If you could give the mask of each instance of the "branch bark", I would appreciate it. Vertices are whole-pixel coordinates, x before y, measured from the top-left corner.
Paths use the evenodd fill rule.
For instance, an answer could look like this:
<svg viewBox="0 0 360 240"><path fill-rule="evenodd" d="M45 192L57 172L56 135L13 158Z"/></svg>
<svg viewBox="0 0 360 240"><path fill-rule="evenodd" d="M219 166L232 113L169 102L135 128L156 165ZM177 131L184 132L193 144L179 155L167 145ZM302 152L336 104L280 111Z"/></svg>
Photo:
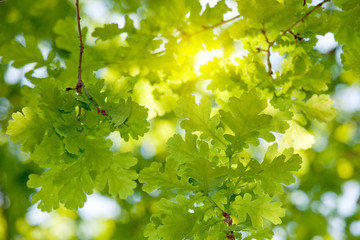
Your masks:
<svg viewBox="0 0 360 240"><path fill-rule="evenodd" d="M78 73L78 80L75 88L67 88L66 91L72 90L76 90L78 94L81 94L81 90L83 89L85 94L89 99L89 100L94 102L98 112L105 116L107 116L106 110L105 109L101 109L99 106L93 99L86 89L84 82L82 80L82 58L84 50L84 46L82 36L81 26L80 19L81 21L80 15L79 0L76 0L76 4L75 2L76 8L77 22L77 26L79 37L79 54ZM81 113L81 108L79 108L79 116Z"/></svg>

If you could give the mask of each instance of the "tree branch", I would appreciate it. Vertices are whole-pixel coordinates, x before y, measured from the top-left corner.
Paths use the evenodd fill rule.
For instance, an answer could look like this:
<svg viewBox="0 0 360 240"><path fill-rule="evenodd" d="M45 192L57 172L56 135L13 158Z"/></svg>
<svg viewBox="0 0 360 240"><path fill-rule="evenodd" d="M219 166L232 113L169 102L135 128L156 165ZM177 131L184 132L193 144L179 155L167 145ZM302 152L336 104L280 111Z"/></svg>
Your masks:
<svg viewBox="0 0 360 240"><path fill-rule="evenodd" d="M263 51L266 51L267 55L268 74L270 77L273 74L271 60L270 62L271 51L270 53L271 48L274 43L274 42L269 41L268 37L266 33L265 29L261 29L263 30L261 31L264 36L266 41L268 45L268 48L265 50Z"/></svg>
<svg viewBox="0 0 360 240"><path fill-rule="evenodd" d="M292 29L306 18L306 17L319 8L325 3L331 1L329 0L324 0L324 1L320 3L313 8L304 15L303 17L298 20L292 25L281 34L284 35L289 32L291 32Z"/></svg>
<svg viewBox="0 0 360 240"><path fill-rule="evenodd" d="M81 88L84 87L84 84L81 77L82 67L82 58L84 47L82 39L81 25L80 22L79 4L79 0L76 0L76 7L77 21L77 25L79 37L80 46L79 47L79 55L78 74L78 81L76 87L76 91L79 93L81 93Z"/></svg>
<svg viewBox="0 0 360 240"><path fill-rule="evenodd" d="M77 26L79 37L79 54L78 73L78 80L75 88L66 88L66 91L72 90L76 90L78 94L81 94L81 89L83 89L86 95L90 101L94 101L93 99L86 89L85 86L84 81L83 83L81 75L82 73L82 57L84 49L84 47L82 37L81 26L80 19L79 0L76 0L76 4L75 2L76 8L77 22ZM100 109L99 104L95 103L98 113L101 113L102 115L107 116L107 114L105 110L104 109ZM81 112L79 109L79 114L80 116Z"/></svg>
<svg viewBox="0 0 360 240"><path fill-rule="evenodd" d="M210 26L206 26L205 25L204 30L210 29L213 29L217 27L227 23L235 20L241 17L240 13L239 15L236 16L227 20L223 20L220 22L214 25Z"/></svg>
<svg viewBox="0 0 360 240"><path fill-rule="evenodd" d="M208 30L213 29L229 22L236 20L242 16L240 14L230 19L226 20L222 20L222 21L211 26L202 26L202 29L201 30L191 34L183 33L181 34L184 36L190 37L201 33Z"/></svg>
<svg viewBox="0 0 360 240"><path fill-rule="evenodd" d="M222 213L222 214L224 218L224 222L227 223L228 226L232 226L232 221L233 221L229 213L223 212ZM232 230L231 232L226 234L226 237L231 240L235 240L234 233Z"/></svg>
<svg viewBox="0 0 360 240"><path fill-rule="evenodd" d="M299 40L301 41L303 38L298 35L300 34L296 34L292 32L292 29L301 22L308 16L313 12L319 8L325 3L331 1L329 0L324 0L309 11L292 25L288 28L281 34L278 36L284 35L287 33L289 33L294 36L294 37L296 41ZM258 52L263 51L267 53L267 57L268 75L270 76L273 74L271 61L270 60L271 52L270 52L272 45L273 47L274 41L269 40L267 35L265 29L262 29L262 34L263 34L268 45L268 48L266 49L257 48Z"/></svg>

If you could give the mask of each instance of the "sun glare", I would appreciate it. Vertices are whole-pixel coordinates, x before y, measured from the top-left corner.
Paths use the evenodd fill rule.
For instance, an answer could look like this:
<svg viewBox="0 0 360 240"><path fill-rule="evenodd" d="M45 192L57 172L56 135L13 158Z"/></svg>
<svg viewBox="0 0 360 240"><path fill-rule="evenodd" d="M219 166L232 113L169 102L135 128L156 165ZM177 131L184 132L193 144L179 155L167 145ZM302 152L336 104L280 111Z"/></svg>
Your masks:
<svg viewBox="0 0 360 240"><path fill-rule="evenodd" d="M215 58L214 57L222 58L223 56L223 50L221 49L214 49L210 51L202 50L201 50L196 54L195 58L194 67L195 74L200 75L200 71L201 66L207 64L207 62L211 61Z"/></svg>

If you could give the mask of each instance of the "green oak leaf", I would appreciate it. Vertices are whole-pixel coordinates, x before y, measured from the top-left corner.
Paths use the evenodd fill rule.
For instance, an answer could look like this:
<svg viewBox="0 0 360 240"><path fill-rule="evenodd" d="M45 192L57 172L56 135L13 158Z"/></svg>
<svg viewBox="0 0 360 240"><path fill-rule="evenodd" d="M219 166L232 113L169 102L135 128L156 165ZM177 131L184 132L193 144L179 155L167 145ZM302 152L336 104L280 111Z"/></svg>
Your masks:
<svg viewBox="0 0 360 240"><path fill-rule="evenodd" d="M106 169L98 173L96 180L97 185L102 191L107 183L109 188L109 193L114 197L119 197L120 199L124 199L128 196L132 195L136 186L136 182L133 180L137 179L138 175L135 171L126 169L136 163L135 159L129 154L119 154L114 157L112 162L110 166Z"/></svg>
<svg viewBox="0 0 360 240"><path fill-rule="evenodd" d="M90 169L93 170L97 170L99 171L109 167L113 154L110 150L110 148L112 145L112 141L109 139L102 139L99 137L95 139L90 139L88 138L84 139L84 146L86 146L85 150L82 155L84 160L84 164Z"/></svg>
<svg viewBox="0 0 360 240"><path fill-rule="evenodd" d="M44 59L37 45L38 44L36 40L33 36L25 36L25 46L18 42L14 40L8 45L5 45L0 48L0 56L2 56L1 60L3 63L7 63L13 60L14 61L12 64L14 67L19 68L27 64L37 62L35 63L41 64L36 66L40 67L44 63Z"/></svg>
<svg viewBox="0 0 360 240"><path fill-rule="evenodd" d="M233 214L237 217L239 222L241 223L245 221L248 214L251 219L252 224L254 228L263 228L263 218L268 220L275 224L280 224L281 220L280 217L285 217L285 209L281 208L282 203L278 202L271 202L271 198L266 195L260 196L252 201L252 195L248 193L245 193L244 197L240 196L235 197L235 201L230 204L230 209Z"/></svg>
<svg viewBox="0 0 360 240"><path fill-rule="evenodd" d="M29 179L26 185L31 188L35 188L42 187L39 191L33 194L31 198L31 203L35 205L39 201L38 208L44 211L49 212L55 209L59 208L59 192L62 186L60 185L55 185L51 183L54 181L54 176L53 169L51 169L41 174L43 175L31 174L29 175Z"/></svg>
<svg viewBox="0 0 360 240"><path fill-rule="evenodd" d="M117 103L113 105L116 105L109 108L111 109L107 110L107 114L111 117L111 120L115 127L117 127L124 123L129 117L131 112L131 101L129 98L126 102L124 99L120 99L118 103Z"/></svg>
<svg viewBox="0 0 360 240"><path fill-rule="evenodd" d="M106 24L102 27L100 28L98 27L93 31L92 36L98 39L103 41L111 39L116 36L120 34L122 31L123 30L118 27L118 24L114 23L110 23L112 24Z"/></svg>
<svg viewBox="0 0 360 240"><path fill-rule="evenodd" d="M56 23L53 29L54 33L58 35L55 40L55 43L58 48L71 52L76 53L79 51L79 41L78 34L75 27L76 27L76 23L74 19L70 17L68 17L64 19L59 19Z"/></svg>
<svg viewBox="0 0 360 240"><path fill-rule="evenodd" d="M360 75L359 65L360 63L360 51L358 48L358 44L357 44L360 40L360 36L356 36L353 40L352 44L348 44L344 46L343 51L342 58L345 70L349 70L354 72L357 77L359 77ZM360 12L360 6L358 6L358 12ZM350 26L353 24L347 24L346 25Z"/></svg>
<svg viewBox="0 0 360 240"><path fill-rule="evenodd" d="M139 139L139 136L144 136L145 133L149 131L149 123L147 120L147 109L141 106L135 102L131 101L131 99L128 99L130 108L130 114L128 118L120 125L116 128L120 133L121 137L126 141L128 141L130 136L134 139Z"/></svg>
<svg viewBox="0 0 360 240"><path fill-rule="evenodd" d="M310 119L314 119L315 118L322 122L328 122L332 120L336 115L336 111L334 107L333 109L333 101L331 100L329 95L321 94L323 95L318 95L314 94L306 103L301 102L299 104L305 113Z"/></svg>
<svg viewBox="0 0 360 240"><path fill-rule="evenodd" d="M26 107L22 109L23 114L20 112L13 113L12 116L13 120L10 120L6 133L10 135L10 140L21 143L21 149L26 152L30 152L30 153L34 151L36 145L40 144L46 131L46 123L32 108Z"/></svg>
<svg viewBox="0 0 360 240"><path fill-rule="evenodd" d="M56 133L63 138L63 143L64 141L66 151L67 151L72 154L79 155L81 151L81 150L86 148L85 141L85 134L83 131L83 127L80 122L76 116L74 111L68 114L62 114L60 118L57 118L53 124Z"/></svg>
<svg viewBox="0 0 360 240"><path fill-rule="evenodd" d="M33 153L31 153L30 158L37 164L41 167L51 167L53 163L54 164L58 163L60 161L59 156L61 156L64 152L64 147L60 137L54 132L52 130L51 134L47 133L48 134L44 135L43 140L39 145L36 145Z"/></svg>
<svg viewBox="0 0 360 240"><path fill-rule="evenodd" d="M55 183L59 182L64 184L64 185L59 192L59 200L64 204L66 208L70 209L75 210L83 206L86 201L86 194L91 194L93 191L94 183L87 168L79 161L78 161L73 164L63 169L54 182Z"/></svg>
<svg viewBox="0 0 360 240"><path fill-rule="evenodd" d="M79 160L71 164L60 166L54 166L40 175L31 174L27 183L28 187L35 188L42 187L39 191L33 194L31 201L34 204L40 201L38 206L41 210L50 212L53 209L57 209L59 206L59 202L63 203L68 209L75 210L83 206L86 201L86 194L92 194L94 184L88 170Z"/></svg>
<svg viewBox="0 0 360 240"><path fill-rule="evenodd" d="M227 5L225 2L225 0L220 0L222 1L218 1L217 4L213 7L211 8L208 3L205 10L201 15L200 17L204 22L204 24L214 25L222 21L223 19L223 14L231 10Z"/></svg>
<svg viewBox="0 0 360 240"><path fill-rule="evenodd" d="M194 190L194 187L188 182L188 178L185 177L179 178L178 173L178 163L171 158L167 160L164 171L159 170L162 168L162 164L158 162L153 162L149 167L145 168L140 172L139 181L146 184L143 185L143 191L150 192L157 189L161 190L170 191L177 188L179 192L190 191Z"/></svg>
<svg viewBox="0 0 360 240"><path fill-rule="evenodd" d="M180 240L187 237L187 236L192 230L196 224L198 218L202 216L198 209L194 207L194 203L193 199L187 199L181 195L177 195L176 199L177 203L175 203L165 199L160 200L157 205L162 214L165 215L161 219L161 223L156 230L161 239L167 239ZM193 212L189 212L189 208L193 210Z"/></svg>
<svg viewBox="0 0 360 240"><path fill-rule="evenodd" d="M270 229L266 228L262 229L260 229L256 231L251 231L250 235L247 236L243 239L246 240L250 240L254 239L259 240L265 240L272 239L274 235L274 234Z"/></svg>
<svg viewBox="0 0 360 240"><path fill-rule="evenodd" d="M168 140L167 145L167 151L170 155L169 154L169 158L172 158L181 164L183 163L190 162L197 158L201 156L201 154L198 149L197 146L197 136L190 133L186 133L184 141L181 136L179 134L175 134L173 137Z"/></svg>
<svg viewBox="0 0 360 240"><path fill-rule="evenodd" d="M128 15L125 15L125 25L123 28L119 28L118 24L114 23L109 24L105 24L102 28L98 27L93 31L92 36L96 38L99 40L105 41L111 39L124 32L130 33L134 33L137 31L136 30L131 19Z"/></svg>
<svg viewBox="0 0 360 240"><path fill-rule="evenodd" d="M226 134L225 137L228 140L233 144L233 151L240 151L250 143L254 145L258 145L258 140L257 138L261 137L267 140L275 140L272 134L269 133L269 127L271 123L272 118L270 115L262 114L260 113L266 108L267 104L266 100L261 99L261 94L254 89L249 92L244 94L239 98L234 97L230 98L228 106L231 111L227 112L220 110L221 117L221 121L227 125L231 129L235 135Z"/></svg>
<svg viewBox="0 0 360 240"><path fill-rule="evenodd" d="M199 70L202 74L202 78L207 79L211 79L211 81L207 88L213 91L218 90L223 91L227 90L230 91L236 88L240 88L245 90L249 89L245 82L242 78L242 72L238 66L234 66L234 65L228 62L225 66L221 63L221 59L217 58L214 58L213 61L209 61L206 65L201 66L200 70Z"/></svg>
<svg viewBox="0 0 360 240"><path fill-rule="evenodd" d="M199 186L200 190L206 193L210 191L213 187L217 186L223 182L224 178L228 172L228 168L224 167L218 167L215 163L208 160L209 156L209 147L207 143L200 141L198 145L199 145L199 150L201 153L201 155L193 160L192 162L185 165L184 170L184 176L186 176L195 179L195 185Z"/></svg>
<svg viewBox="0 0 360 240"><path fill-rule="evenodd" d="M219 145L226 146L226 141L223 137L223 133L222 129L217 127L220 123L220 119L219 115L211 116L211 102L205 97L201 99L201 100L198 106L195 102L195 98L192 94L187 96L179 100L178 106L175 111L176 115L181 118L187 118L181 122L181 127L190 132L202 131L201 138L206 140L212 138L215 145Z"/></svg>
<svg viewBox="0 0 360 240"><path fill-rule="evenodd" d="M291 156L287 157L286 155L282 154L273 158L269 156L274 154L277 150L278 146L276 143L269 147L264 160L261 164L262 171L254 178L261 180L261 185L265 193L267 193L272 196L279 192L283 192L283 188L281 184L288 185L296 181L292 173L293 172L299 170L302 162L301 157L297 154L288 154Z"/></svg>

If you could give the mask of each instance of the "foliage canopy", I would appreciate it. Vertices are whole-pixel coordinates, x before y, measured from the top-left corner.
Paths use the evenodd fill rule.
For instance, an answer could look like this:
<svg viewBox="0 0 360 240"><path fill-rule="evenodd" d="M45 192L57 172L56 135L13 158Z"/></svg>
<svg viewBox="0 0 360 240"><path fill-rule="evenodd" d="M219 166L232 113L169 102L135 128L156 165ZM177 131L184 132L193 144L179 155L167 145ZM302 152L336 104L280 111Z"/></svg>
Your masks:
<svg viewBox="0 0 360 240"><path fill-rule="evenodd" d="M295 0L221 0L206 4L193 0L169 0L45 1L8 0L0 3L0 32L1 86L0 111L1 196L10 198L10 204L0 201L2 208L0 220L8 228L0 229L0 237L12 239L18 235L31 240L36 227L41 230L43 239L56 238L41 225L33 227L23 219L30 204L26 201L31 194L31 203L46 212L63 211L65 215L77 214L92 193L109 196L121 205L122 215L116 222L109 220L102 233L90 237L80 232L67 237L113 239L272 239L275 225L283 226L287 239L310 239L315 236L336 237L327 227L330 214L323 213L313 205L329 192L341 194L341 186L359 178L359 110L350 112L334 108L332 98L337 97L338 89L359 83L360 73L360 3L356 0L325 0L316 2ZM346 226L341 235L353 240L357 235L349 229L360 213L358 208L350 215L343 217ZM326 34L333 35L338 44L325 51L319 50L318 38ZM21 71L27 82L10 83L10 71ZM106 19L96 18L96 6L105 11ZM293 199L301 192L305 197L304 203ZM322 148L319 144L321 137L326 139ZM19 226L19 221L28 228Z"/></svg>

